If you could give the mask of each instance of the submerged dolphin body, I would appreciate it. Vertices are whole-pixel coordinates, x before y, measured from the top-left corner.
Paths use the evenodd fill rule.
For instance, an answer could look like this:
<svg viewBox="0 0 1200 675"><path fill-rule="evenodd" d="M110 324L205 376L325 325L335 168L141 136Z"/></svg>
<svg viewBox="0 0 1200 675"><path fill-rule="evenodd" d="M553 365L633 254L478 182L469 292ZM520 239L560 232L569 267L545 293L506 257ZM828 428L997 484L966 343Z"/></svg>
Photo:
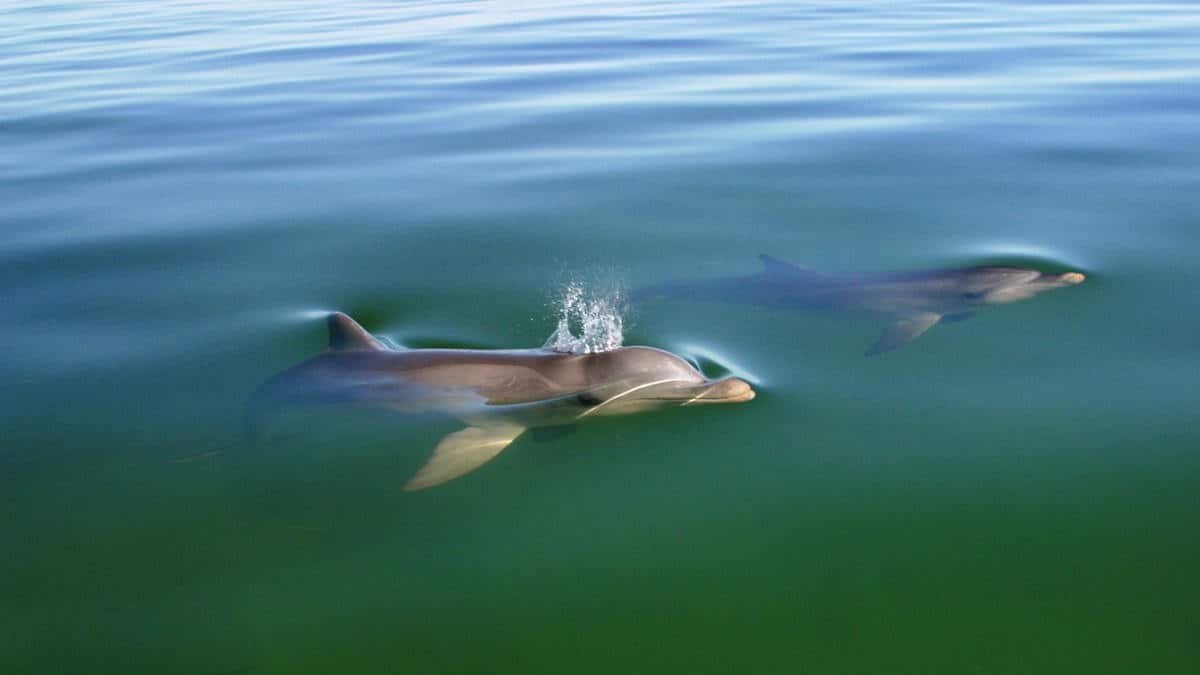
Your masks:
<svg viewBox="0 0 1200 675"><path fill-rule="evenodd" d="M806 269L766 255L761 255L764 271L754 275L687 283L669 283L640 290L634 298L662 297L714 301L745 302L773 308L823 310L860 310L892 317L895 321L865 353L872 355L892 350L917 338L939 322L969 318L980 307L1023 300L1049 290L1080 284L1086 277L1080 273L1047 274L1031 269L1007 267L981 267L868 275L830 275Z"/></svg>
<svg viewBox="0 0 1200 675"><path fill-rule="evenodd" d="M338 403L386 408L407 412L439 411L464 419L468 426L441 439L425 466L404 486L407 491L431 487L470 472L497 455L528 428L570 424L590 416L619 414L704 403L742 402L754 398L755 392L745 381L732 377L710 380L684 360L669 352L647 347L628 347L592 354L567 354L540 349L520 350L389 349L344 313L329 315L330 346L326 351L266 381L252 397L252 412L277 404Z"/></svg>

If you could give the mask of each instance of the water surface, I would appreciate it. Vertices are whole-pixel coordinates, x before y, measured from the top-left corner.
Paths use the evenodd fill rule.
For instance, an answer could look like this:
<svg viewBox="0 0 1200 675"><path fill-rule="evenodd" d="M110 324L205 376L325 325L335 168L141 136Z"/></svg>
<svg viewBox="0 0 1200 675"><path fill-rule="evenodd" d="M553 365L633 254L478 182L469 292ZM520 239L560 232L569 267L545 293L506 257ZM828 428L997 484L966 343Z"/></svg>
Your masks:
<svg viewBox="0 0 1200 675"><path fill-rule="evenodd" d="M521 3L34 3L0 9L0 223L0 317L7 327L0 367L0 540L0 671L20 673L440 672L1191 673L1199 671L1200 431L1196 416L1200 196L1200 13L1191 3ZM884 327L878 320L700 303L653 303L624 316L625 343L659 346L755 382L756 401L594 422L553 441L521 440L485 469L438 489L411 495L399 489L454 421L329 412L301 420L301 433L252 446L241 435L243 401L262 380L324 348L323 310L343 310L397 345L537 347L556 329L558 292L575 279L610 288L754 272L761 252L823 270L874 272L1001 262L1086 272L1088 283L936 329L902 350L869 360L861 354Z"/></svg>

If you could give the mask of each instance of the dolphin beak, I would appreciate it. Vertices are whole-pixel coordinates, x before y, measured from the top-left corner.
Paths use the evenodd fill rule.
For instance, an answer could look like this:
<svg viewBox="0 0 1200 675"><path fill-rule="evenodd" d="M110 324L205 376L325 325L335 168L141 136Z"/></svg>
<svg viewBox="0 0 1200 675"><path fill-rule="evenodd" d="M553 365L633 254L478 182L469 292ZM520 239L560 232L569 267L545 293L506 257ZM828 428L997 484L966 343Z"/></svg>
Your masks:
<svg viewBox="0 0 1200 675"><path fill-rule="evenodd" d="M696 403L732 403L749 401L756 397L756 393L748 383L735 377L727 377L714 382L695 397L684 405L690 405Z"/></svg>
<svg viewBox="0 0 1200 675"><path fill-rule="evenodd" d="M1073 285L1081 283L1086 279L1084 274L1077 272L1070 272L1059 275L1059 280L1064 283Z"/></svg>

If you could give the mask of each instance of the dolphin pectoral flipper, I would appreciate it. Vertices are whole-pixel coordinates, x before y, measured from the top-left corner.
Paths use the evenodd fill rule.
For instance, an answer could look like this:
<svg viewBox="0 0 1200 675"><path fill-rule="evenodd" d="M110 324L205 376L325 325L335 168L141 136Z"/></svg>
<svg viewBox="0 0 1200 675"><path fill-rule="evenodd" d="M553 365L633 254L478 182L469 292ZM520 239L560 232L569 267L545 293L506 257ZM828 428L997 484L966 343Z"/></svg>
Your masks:
<svg viewBox="0 0 1200 675"><path fill-rule="evenodd" d="M524 426L503 422L468 427L445 436L438 444L427 462L403 487L407 492L439 485L477 469L503 451L518 436L526 430Z"/></svg>
<svg viewBox="0 0 1200 675"><path fill-rule="evenodd" d="M925 312L900 318L887 329L876 342L865 352L868 356L881 353L895 349L915 339L924 333L941 320L942 315L935 313Z"/></svg>

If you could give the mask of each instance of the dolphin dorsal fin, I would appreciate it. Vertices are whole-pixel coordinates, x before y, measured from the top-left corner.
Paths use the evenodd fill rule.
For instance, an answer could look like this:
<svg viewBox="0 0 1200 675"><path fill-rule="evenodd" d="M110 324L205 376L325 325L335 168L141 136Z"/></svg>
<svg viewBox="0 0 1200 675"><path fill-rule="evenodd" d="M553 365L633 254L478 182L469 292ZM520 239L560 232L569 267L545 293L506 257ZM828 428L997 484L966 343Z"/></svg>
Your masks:
<svg viewBox="0 0 1200 675"><path fill-rule="evenodd" d="M760 254L759 258L764 267L764 272L768 274L785 274L792 275L797 274L814 275L819 274L810 269L793 264L767 254Z"/></svg>
<svg viewBox="0 0 1200 675"><path fill-rule="evenodd" d="M339 312L331 313L327 320L329 332L329 349L334 350L385 350L386 347L361 326L346 314Z"/></svg>

